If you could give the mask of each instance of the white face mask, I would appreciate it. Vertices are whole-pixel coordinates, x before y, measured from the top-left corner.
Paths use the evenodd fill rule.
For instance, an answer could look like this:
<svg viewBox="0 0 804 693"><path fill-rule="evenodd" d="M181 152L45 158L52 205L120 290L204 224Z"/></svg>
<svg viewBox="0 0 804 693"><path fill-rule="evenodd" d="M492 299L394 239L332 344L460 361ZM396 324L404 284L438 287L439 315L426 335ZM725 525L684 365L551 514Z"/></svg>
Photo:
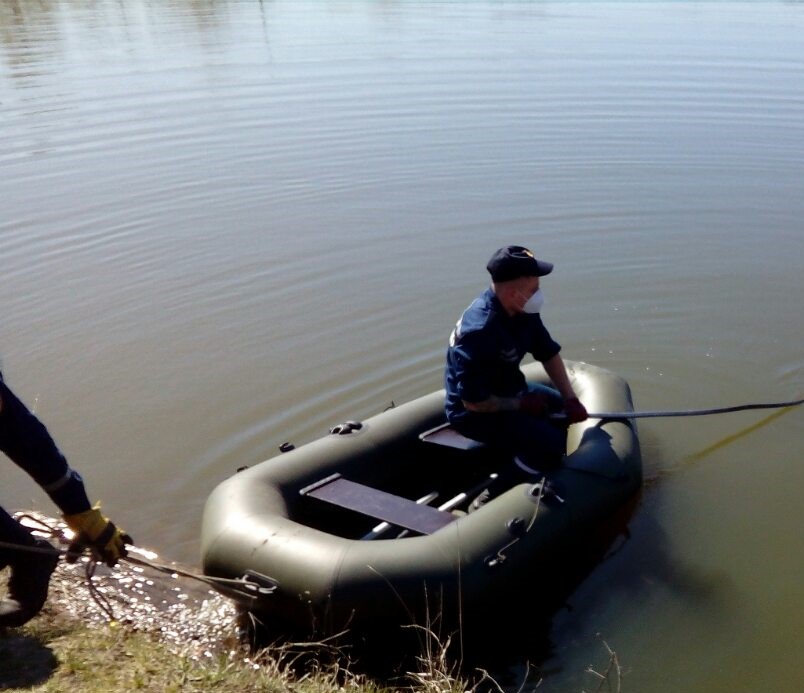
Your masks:
<svg viewBox="0 0 804 693"><path fill-rule="evenodd" d="M539 289L533 294L523 306L522 311L529 314L540 313L543 307L545 301L545 297L542 289Z"/></svg>

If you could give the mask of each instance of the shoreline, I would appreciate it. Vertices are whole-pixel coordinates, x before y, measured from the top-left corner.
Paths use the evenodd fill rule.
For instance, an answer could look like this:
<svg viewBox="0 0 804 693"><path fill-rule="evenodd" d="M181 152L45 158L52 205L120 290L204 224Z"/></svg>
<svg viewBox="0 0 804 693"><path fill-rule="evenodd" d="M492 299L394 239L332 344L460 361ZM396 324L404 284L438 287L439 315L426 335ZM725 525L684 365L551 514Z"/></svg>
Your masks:
<svg viewBox="0 0 804 693"><path fill-rule="evenodd" d="M360 693L398 690L417 691L471 691L487 677L473 685L453 673L444 656L419 657L420 671L404 673L402 685L378 682L349 668L348 657L330 642L276 644L254 651L247 643L235 604L206 585L124 561L112 568L91 564L85 557L72 565L61 559L51 578L48 599L41 613L21 628L0 631L0 689L54 693L72 693L78 686L83 693L118 691L207 691L211 690L270 691L291 690L319 693L348 689ZM29 519L57 528L60 521L37 512L23 512L28 526L34 526ZM5 594L9 570L0 571L0 596Z"/></svg>

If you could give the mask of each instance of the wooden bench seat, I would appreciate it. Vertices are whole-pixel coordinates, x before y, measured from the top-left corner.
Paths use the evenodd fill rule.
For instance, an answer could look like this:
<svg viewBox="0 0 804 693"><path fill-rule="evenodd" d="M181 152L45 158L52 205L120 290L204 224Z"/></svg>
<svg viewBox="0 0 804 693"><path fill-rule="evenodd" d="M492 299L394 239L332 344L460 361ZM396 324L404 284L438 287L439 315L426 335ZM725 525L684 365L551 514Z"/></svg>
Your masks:
<svg viewBox="0 0 804 693"><path fill-rule="evenodd" d="M424 442L450 447L463 450L469 450L486 446L482 442L468 438L455 429L447 422L420 434L419 439Z"/></svg>
<svg viewBox="0 0 804 693"><path fill-rule="evenodd" d="M300 490L300 495L311 497L385 521L391 524L423 534L429 535L457 519L453 514L430 506L343 478L340 474L334 474Z"/></svg>

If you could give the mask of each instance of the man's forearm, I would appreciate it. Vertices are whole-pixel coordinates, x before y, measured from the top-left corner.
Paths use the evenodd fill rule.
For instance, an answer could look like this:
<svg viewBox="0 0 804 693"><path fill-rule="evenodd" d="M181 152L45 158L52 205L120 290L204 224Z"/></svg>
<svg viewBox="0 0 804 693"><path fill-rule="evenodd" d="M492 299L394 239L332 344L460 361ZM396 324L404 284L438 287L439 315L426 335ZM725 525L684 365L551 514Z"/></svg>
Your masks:
<svg viewBox="0 0 804 693"><path fill-rule="evenodd" d="M543 363L544 368L554 385L559 391L565 400L575 398L577 398L571 383L564 364L560 354L556 354L551 358Z"/></svg>

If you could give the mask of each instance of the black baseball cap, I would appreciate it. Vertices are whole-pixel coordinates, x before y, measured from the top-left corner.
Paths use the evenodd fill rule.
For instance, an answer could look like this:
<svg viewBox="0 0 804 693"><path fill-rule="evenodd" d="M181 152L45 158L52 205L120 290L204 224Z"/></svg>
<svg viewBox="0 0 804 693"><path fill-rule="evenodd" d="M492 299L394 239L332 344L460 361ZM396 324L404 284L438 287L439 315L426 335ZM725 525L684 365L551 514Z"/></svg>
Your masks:
<svg viewBox="0 0 804 693"><path fill-rule="evenodd" d="M553 270L553 264L536 259L532 252L526 248L512 245L498 249L493 255L487 264L487 268L494 282L502 282L526 276L545 276Z"/></svg>

